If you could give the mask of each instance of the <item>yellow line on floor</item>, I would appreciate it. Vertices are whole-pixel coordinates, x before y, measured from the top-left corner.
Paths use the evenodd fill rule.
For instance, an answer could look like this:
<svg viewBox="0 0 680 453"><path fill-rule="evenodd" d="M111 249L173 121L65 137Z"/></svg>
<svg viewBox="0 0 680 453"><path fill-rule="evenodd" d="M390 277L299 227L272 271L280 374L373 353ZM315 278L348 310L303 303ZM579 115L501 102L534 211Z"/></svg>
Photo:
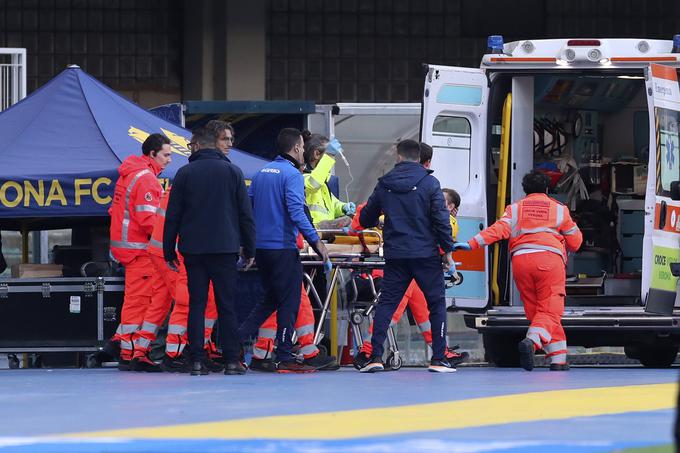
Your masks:
<svg viewBox="0 0 680 453"><path fill-rule="evenodd" d="M549 391L393 407L317 413L297 415L271 416L213 422L69 434L68 437L104 437L174 439L249 439L258 438L281 439L340 439L477 427L522 422L566 419L576 417L671 409L675 404L677 384L659 384Z"/></svg>

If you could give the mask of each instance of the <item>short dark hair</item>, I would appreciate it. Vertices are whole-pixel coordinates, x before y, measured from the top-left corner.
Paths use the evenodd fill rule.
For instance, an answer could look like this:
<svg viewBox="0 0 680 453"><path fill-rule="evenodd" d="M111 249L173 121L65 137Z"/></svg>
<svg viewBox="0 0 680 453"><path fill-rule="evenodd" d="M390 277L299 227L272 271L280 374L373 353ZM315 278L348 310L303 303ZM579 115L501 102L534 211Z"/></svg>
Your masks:
<svg viewBox="0 0 680 453"><path fill-rule="evenodd" d="M430 145L426 144L428 143L420 142L420 162L421 164L425 164L427 162L432 160L433 154L433 149Z"/></svg>
<svg viewBox="0 0 680 453"><path fill-rule="evenodd" d="M528 195L534 193L546 193L549 185L549 180L547 176L543 173L536 170L532 170L523 177L522 181L522 185L524 192Z"/></svg>
<svg viewBox="0 0 680 453"><path fill-rule="evenodd" d="M305 129L302 133L304 144L304 159L306 163L310 162L313 156L314 150L324 151L329 141L327 137L320 134L313 134Z"/></svg>
<svg viewBox="0 0 680 453"><path fill-rule="evenodd" d="M420 162L421 149L420 145L417 141L407 139L402 141L397 144L397 153L405 159L411 161Z"/></svg>
<svg viewBox="0 0 680 453"><path fill-rule="evenodd" d="M452 203L454 204L457 209L459 207L461 202L461 198L457 191L453 189L447 188L443 188L442 191L445 195L447 202Z"/></svg>
<svg viewBox="0 0 680 453"><path fill-rule="evenodd" d="M200 127L192 130L192 142L196 144L198 149L215 148L216 144L216 138L214 132L206 127Z"/></svg>
<svg viewBox="0 0 680 453"><path fill-rule="evenodd" d="M215 139L218 139L220 135L223 131L227 130L231 131L232 135L234 135L234 131L233 127L230 123L220 120L211 120L206 123L205 128L210 131L215 135Z"/></svg>
<svg viewBox="0 0 680 453"><path fill-rule="evenodd" d="M276 149L278 154L288 154L294 147L298 143L301 138L302 134L300 130L293 128L283 128L279 133L276 140Z"/></svg>
<svg viewBox="0 0 680 453"><path fill-rule="evenodd" d="M142 145L142 151L143 155L148 156L153 152L158 152L162 149L163 145L168 145L172 142L164 135L159 133L153 133L146 138Z"/></svg>

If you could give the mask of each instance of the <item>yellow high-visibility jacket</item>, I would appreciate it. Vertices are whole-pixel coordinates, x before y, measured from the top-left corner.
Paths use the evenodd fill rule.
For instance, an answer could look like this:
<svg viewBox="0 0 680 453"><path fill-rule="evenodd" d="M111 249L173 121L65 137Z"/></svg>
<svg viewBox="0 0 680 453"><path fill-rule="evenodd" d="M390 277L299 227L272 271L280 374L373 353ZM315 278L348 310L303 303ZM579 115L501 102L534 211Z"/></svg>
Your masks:
<svg viewBox="0 0 680 453"><path fill-rule="evenodd" d="M450 215L450 222L452 230L452 237L454 241L457 241L457 237L458 235L459 229L456 217Z"/></svg>
<svg viewBox="0 0 680 453"><path fill-rule="evenodd" d="M330 191L326 183L330 177L332 168L335 164L335 159L325 153L312 171L304 173L306 204L308 205L312 218L314 224L327 220L333 220L344 215L342 208L344 203L335 197Z"/></svg>

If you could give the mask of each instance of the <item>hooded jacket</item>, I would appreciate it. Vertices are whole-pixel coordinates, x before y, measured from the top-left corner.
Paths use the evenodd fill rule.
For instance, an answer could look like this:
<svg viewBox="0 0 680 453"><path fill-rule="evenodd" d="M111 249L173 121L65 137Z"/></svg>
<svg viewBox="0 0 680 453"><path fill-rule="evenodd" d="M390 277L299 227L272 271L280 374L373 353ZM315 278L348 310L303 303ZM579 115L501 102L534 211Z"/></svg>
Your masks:
<svg viewBox="0 0 680 453"><path fill-rule="evenodd" d="M241 170L230 162L228 158L216 149L202 149L188 157L190 163L180 168L174 179L166 213L163 236L163 250L165 259L169 261L176 258L175 246L179 234L178 250L182 254L237 254L241 245L245 258L254 257L255 231L252 210L247 194L244 178Z"/></svg>
<svg viewBox="0 0 680 453"><path fill-rule="evenodd" d="M439 182L431 173L417 162L404 161L399 163L389 172L381 178L360 214L360 225L365 228L375 227L381 214L385 214L384 233L384 253L386 259L423 258L439 256L438 246L446 252L453 251L452 231L449 216Z"/></svg>
<svg viewBox="0 0 680 453"><path fill-rule="evenodd" d="M118 169L119 177L116 183L113 200L109 210L111 218L110 237L110 246L113 257L124 266L141 254L145 254L147 245L153 229L156 211L160 201L162 189L157 177L161 169L155 161L147 156L129 156L124 160Z"/></svg>

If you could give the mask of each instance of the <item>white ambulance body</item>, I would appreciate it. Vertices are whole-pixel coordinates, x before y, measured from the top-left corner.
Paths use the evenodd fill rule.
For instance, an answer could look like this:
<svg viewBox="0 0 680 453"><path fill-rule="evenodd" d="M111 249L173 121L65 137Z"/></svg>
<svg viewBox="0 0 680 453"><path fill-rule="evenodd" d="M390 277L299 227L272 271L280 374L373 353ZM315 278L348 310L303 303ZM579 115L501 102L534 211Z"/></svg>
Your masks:
<svg viewBox="0 0 680 453"><path fill-rule="evenodd" d="M636 39L554 39L503 43L500 36L489 37L490 54L484 55L480 69L429 65L425 78L421 132L422 140L434 147L433 168L443 187L455 188L462 196L459 240L466 240L496 220L500 132L505 128L509 136L507 204L522 198L521 177L536 166L548 174L554 184L550 194L570 207L584 234L583 249L569 258L566 307L563 322L570 346L624 346L627 354L648 366L669 366L675 359L680 341L680 298L672 264L680 262L680 141L677 134L680 121L680 90L678 86L680 35L672 41ZM516 288L512 283L506 246L498 250L500 266L492 274L493 248L477 252L456 252L464 282L448 291L456 309L466 312L466 323L482 332L488 358L500 366L517 365L516 345L528 326ZM503 104L511 93L511 124L502 123ZM499 295L491 294L495 282Z"/></svg>

